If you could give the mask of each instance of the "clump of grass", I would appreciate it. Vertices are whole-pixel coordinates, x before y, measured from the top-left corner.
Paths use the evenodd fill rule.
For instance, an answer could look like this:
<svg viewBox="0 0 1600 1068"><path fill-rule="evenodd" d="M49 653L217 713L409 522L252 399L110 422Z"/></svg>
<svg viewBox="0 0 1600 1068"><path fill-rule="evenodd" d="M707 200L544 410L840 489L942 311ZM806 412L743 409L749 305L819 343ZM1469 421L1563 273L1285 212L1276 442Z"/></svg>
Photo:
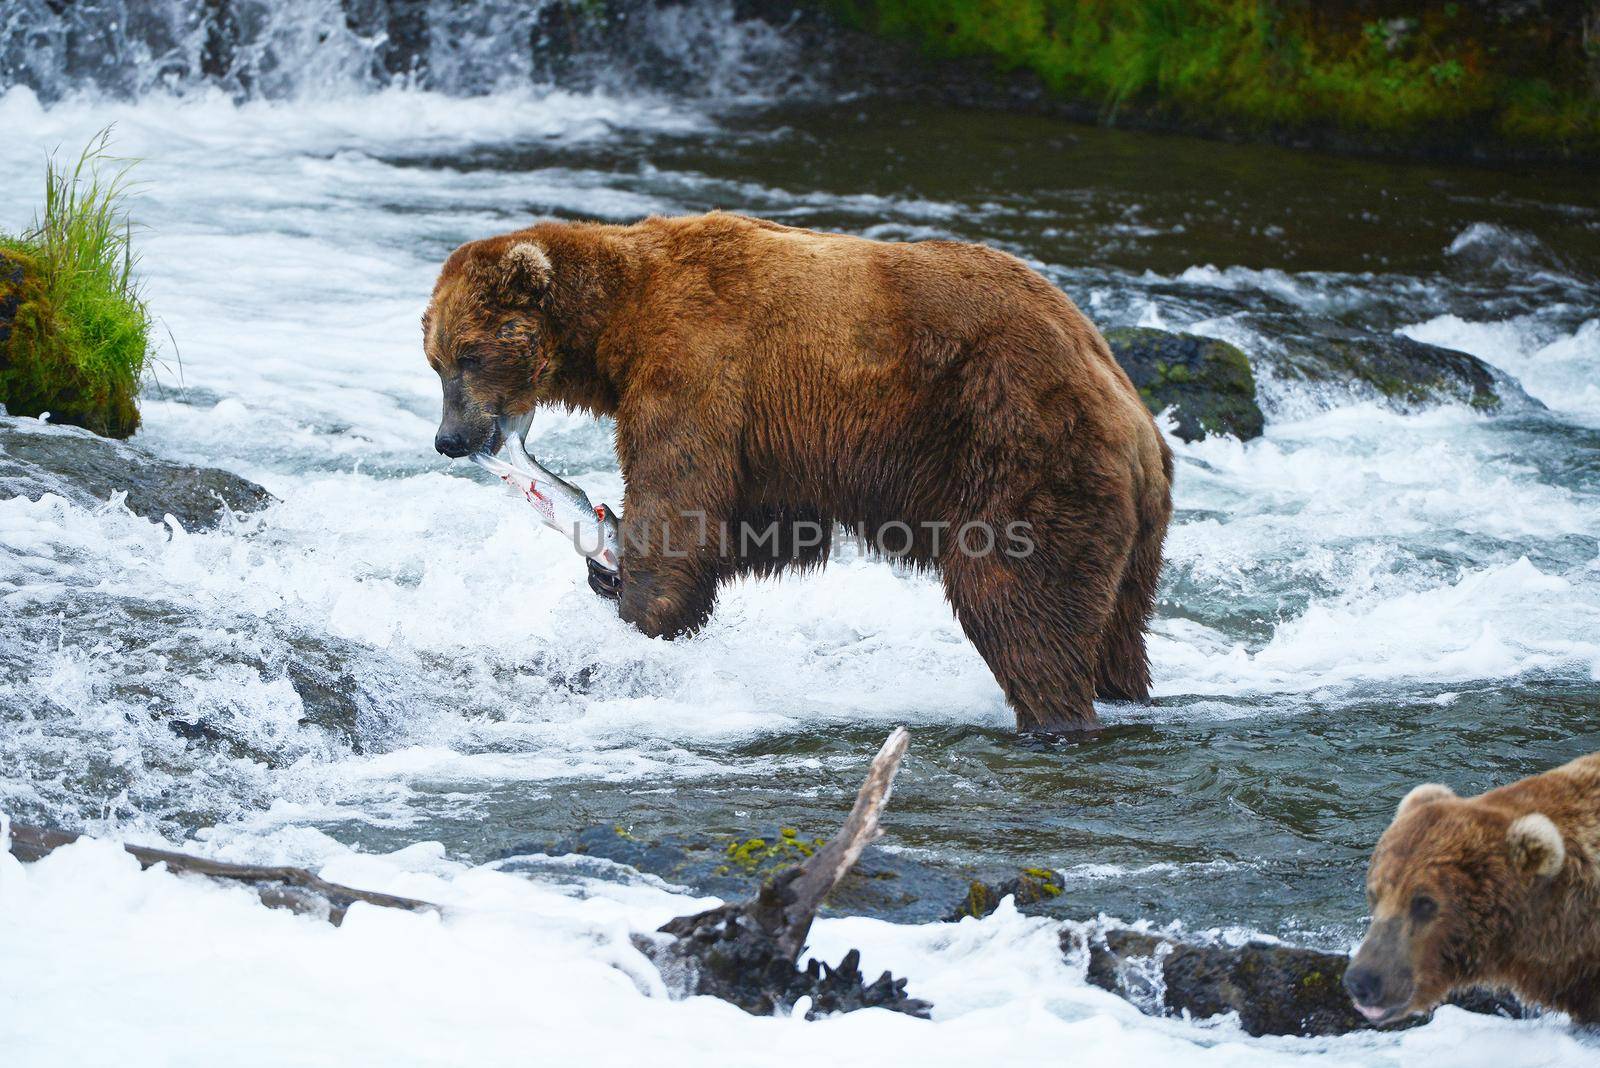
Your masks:
<svg viewBox="0 0 1600 1068"><path fill-rule="evenodd" d="M139 425L137 397L150 352L151 317L132 275L131 225L126 214L129 162L110 155L110 128L101 132L70 165L53 156L47 161L44 205L32 228L19 236L0 234L0 402L12 415L50 414L51 421L79 425L105 436L128 437Z"/></svg>

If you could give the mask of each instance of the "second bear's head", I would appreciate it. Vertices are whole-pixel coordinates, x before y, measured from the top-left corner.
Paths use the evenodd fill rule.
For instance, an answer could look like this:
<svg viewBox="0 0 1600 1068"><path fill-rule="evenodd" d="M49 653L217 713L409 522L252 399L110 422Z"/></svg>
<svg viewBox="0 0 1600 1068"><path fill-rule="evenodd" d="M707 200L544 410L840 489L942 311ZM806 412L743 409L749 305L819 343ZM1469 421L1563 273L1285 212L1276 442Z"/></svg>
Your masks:
<svg viewBox="0 0 1600 1068"><path fill-rule="evenodd" d="M1565 866L1566 854L1562 832L1542 813L1510 810L1506 804L1456 796L1447 786L1427 783L1412 790L1400 803L1395 818L1380 840L1370 862L1366 886L1372 923L1343 980L1357 1008L1373 1022L1384 1023L1432 1009L1454 991L1496 979L1519 952L1525 918L1537 905L1549 906L1554 882Z"/></svg>
<svg viewBox="0 0 1600 1068"><path fill-rule="evenodd" d="M443 413L434 444L439 452L454 457L499 449L496 417L513 419L528 413L547 396L559 357L546 307L555 271L545 245L530 231L467 243L456 250L442 268L422 323L425 354L431 367L440 377L443 393Z"/></svg>

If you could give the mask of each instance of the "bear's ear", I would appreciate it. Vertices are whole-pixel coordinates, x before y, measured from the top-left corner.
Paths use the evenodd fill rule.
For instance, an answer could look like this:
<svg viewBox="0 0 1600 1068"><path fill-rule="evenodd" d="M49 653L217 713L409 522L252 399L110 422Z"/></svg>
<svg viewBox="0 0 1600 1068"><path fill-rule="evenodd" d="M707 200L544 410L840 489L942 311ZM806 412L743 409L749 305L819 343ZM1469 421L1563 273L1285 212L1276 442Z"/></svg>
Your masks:
<svg viewBox="0 0 1600 1068"><path fill-rule="evenodd" d="M1544 814L1535 812L1527 814L1513 821L1507 831L1508 850L1513 869L1529 877L1549 877L1558 873L1565 864L1566 852L1563 837L1556 825Z"/></svg>
<svg viewBox="0 0 1600 1068"><path fill-rule="evenodd" d="M471 262L471 281L492 304L503 307L519 308L536 306L545 294L553 273L553 265L544 248L533 239L521 239L505 244L493 243L484 248Z"/></svg>
<svg viewBox="0 0 1600 1068"><path fill-rule="evenodd" d="M1440 784L1422 784L1412 789L1401 801L1396 811L1396 819L1404 815L1410 810L1421 804L1456 797L1453 791L1447 786Z"/></svg>

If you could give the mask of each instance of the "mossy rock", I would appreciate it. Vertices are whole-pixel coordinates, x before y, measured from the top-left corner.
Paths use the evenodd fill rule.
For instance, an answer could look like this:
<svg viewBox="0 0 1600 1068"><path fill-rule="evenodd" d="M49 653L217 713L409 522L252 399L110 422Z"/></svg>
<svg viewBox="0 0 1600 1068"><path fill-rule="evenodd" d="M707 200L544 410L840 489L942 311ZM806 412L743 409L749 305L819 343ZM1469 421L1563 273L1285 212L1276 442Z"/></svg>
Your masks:
<svg viewBox="0 0 1600 1068"><path fill-rule="evenodd" d="M20 257L0 249L0 373L6 366L6 345L12 334L14 321L22 301L22 289L24 278L24 264Z"/></svg>
<svg viewBox="0 0 1600 1068"><path fill-rule="evenodd" d="M1016 907L1023 912L1036 912L1038 906L1060 897L1063 892L1060 873L1051 868L1032 867L1023 869L1014 877L991 883L974 879L969 885L966 897L948 919L957 920L968 917L980 918L993 912L1004 897L1011 896Z"/></svg>
<svg viewBox="0 0 1600 1068"><path fill-rule="evenodd" d="M637 834L620 824L590 827L557 841L521 843L504 852L506 857L543 853L553 856L578 855L605 859L724 900L738 900L751 895L770 876L801 863L826 841L792 827L780 827L752 835L668 834L655 838ZM971 874L937 867L907 856L870 847L828 897L823 914L869 916L897 922L928 922L946 918L967 891Z"/></svg>
<svg viewBox="0 0 1600 1068"><path fill-rule="evenodd" d="M1204 1019L1230 1012L1238 1013L1241 1028L1251 1035L1326 1036L1374 1028L1354 1009L1341 984L1350 958L1342 954L1267 942L1252 942L1237 946L1183 941L1172 937L1118 927L1090 931L1087 940L1071 928L1062 935L1063 950L1070 956L1088 950L1087 981L1136 1003L1145 1011ZM1522 1019L1529 1011L1508 996L1469 990L1449 1002L1470 1011ZM1384 1025L1388 1031L1417 1025L1421 1018Z"/></svg>
<svg viewBox="0 0 1600 1068"><path fill-rule="evenodd" d="M1320 331L1314 336L1281 335L1282 353L1271 358L1270 371L1279 379L1340 386L1358 398L1369 398L1401 412L1447 404L1461 404L1483 412L1498 412L1509 403L1538 407L1513 380L1472 355L1393 334L1380 334L1351 330Z"/></svg>
<svg viewBox="0 0 1600 1068"><path fill-rule="evenodd" d="M1256 399L1256 382L1249 358L1236 347L1216 339L1147 328L1120 328L1104 332L1108 345L1153 414L1173 407L1178 437L1193 442L1211 434L1226 434L1247 441L1262 435L1265 419Z"/></svg>
<svg viewBox="0 0 1600 1068"><path fill-rule="evenodd" d="M17 247L0 247L0 402L11 415L36 416L48 412L52 422L80 426L104 437L125 438L133 434L141 422L136 400L138 381L118 366L89 369L74 348L73 337L90 336L98 339L132 330L134 324L122 321L128 314L109 301L101 307L105 320L77 324L76 334L62 323L60 311L50 304L32 257ZM117 340L116 345L137 344L142 365L144 338L141 318L136 341L131 335Z"/></svg>

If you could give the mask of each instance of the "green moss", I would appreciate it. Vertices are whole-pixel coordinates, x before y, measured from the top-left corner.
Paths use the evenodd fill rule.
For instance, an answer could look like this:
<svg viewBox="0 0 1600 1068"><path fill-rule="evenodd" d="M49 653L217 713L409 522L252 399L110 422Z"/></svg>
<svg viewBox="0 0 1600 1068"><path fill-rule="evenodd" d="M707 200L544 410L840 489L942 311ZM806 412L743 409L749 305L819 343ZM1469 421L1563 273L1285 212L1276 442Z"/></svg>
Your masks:
<svg viewBox="0 0 1600 1068"><path fill-rule="evenodd" d="M954 918L958 919L967 916L982 918L993 911L998 902L988 885L980 881L975 880L970 883L967 895L957 910Z"/></svg>
<svg viewBox="0 0 1600 1068"><path fill-rule="evenodd" d="M1192 381L1193 377L1188 368L1182 365L1170 365L1164 362L1158 361L1156 365L1157 381L1162 384L1184 384Z"/></svg>
<svg viewBox="0 0 1600 1068"><path fill-rule="evenodd" d="M803 840L795 828L783 827L776 839L755 838L729 841L724 850L725 863L718 868L716 874L723 875L735 873L754 874L775 870L801 863L825 843L822 839Z"/></svg>
<svg viewBox="0 0 1600 1068"><path fill-rule="evenodd" d="M1016 878L1004 880L997 885L991 885L982 881L972 881L963 900L950 918L956 920L969 916L981 918L993 912L1003 898L1010 895L1019 908L1059 897L1063 892L1058 872L1050 868L1032 867L1022 869Z"/></svg>
<svg viewBox="0 0 1600 1068"><path fill-rule="evenodd" d="M914 39L932 56L990 58L1000 70L1028 69L1062 97L1095 103L1108 121L1129 104L1205 124L1260 129L1329 128L1367 140L1436 143L1449 136L1498 137L1574 154L1600 153L1600 101L1578 18L1503 21L1497 11L1474 7L1340 2L1309 4L1272 0L824 0L848 21L877 32Z"/></svg>
<svg viewBox="0 0 1600 1068"><path fill-rule="evenodd" d="M1059 875L1055 870L1046 868L1027 868L1022 871L1021 884L1028 892L1032 900L1041 900L1058 897L1064 890L1057 880Z"/></svg>
<svg viewBox="0 0 1600 1068"><path fill-rule="evenodd" d="M1248 357L1236 347L1215 339L1136 327L1109 329L1103 335L1119 363L1123 366L1148 409L1154 414L1175 406L1178 434L1186 440L1196 440L1209 434L1232 434L1245 441L1260 435L1265 421L1255 399L1255 377Z"/></svg>
<svg viewBox="0 0 1600 1068"><path fill-rule="evenodd" d="M103 132L69 170L52 159L47 164L44 206L33 228L21 235L0 235L0 320L0 380L0 402L13 415L38 415L48 411L52 421L80 425L103 435L126 438L139 424L137 397L149 350L150 316L132 280L132 258L124 209L126 168L116 167L107 153L108 136Z"/></svg>

